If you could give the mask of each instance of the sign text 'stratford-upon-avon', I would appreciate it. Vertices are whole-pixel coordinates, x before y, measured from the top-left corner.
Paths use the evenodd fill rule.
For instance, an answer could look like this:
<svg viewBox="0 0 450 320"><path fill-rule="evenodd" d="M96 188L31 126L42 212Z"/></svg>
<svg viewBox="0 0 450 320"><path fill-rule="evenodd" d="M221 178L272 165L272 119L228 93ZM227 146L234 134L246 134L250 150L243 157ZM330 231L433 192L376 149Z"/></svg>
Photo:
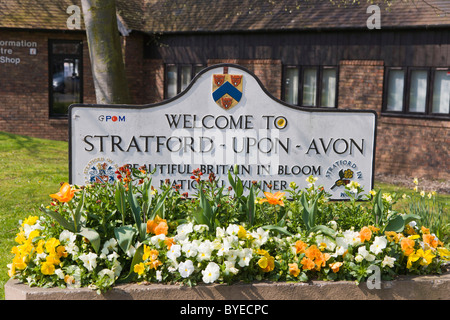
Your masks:
<svg viewBox="0 0 450 320"><path fill-rule="evenodd" d="M144 166L149 170L155 170L154 179L160 185L168 179L175 185L181 186L181 192L193 192L196 182L190 179L193 170L198 168L205 174L213 173L218 176L220 184L227 184L228 171L236 167L245 186L249 186L254 181L260 183L261 190L285 190L291 181L302 187L307 187L306 177L312 175L318 178L316 184L324 186L332 195L332 199L346 199L345 185L355 180L368 192L373 186L373 176L376 118L375 111L353 111L325 108L299 108L291 106L273 98L265 91L256 77L242 67L231 65L220 65L208 68L201 72L184 92L172 99L159 104L142 106L73 105L70 109L70 171L71 183L82 184L103 181L114 181L117 167L127 164L137 167Z"/></svg>

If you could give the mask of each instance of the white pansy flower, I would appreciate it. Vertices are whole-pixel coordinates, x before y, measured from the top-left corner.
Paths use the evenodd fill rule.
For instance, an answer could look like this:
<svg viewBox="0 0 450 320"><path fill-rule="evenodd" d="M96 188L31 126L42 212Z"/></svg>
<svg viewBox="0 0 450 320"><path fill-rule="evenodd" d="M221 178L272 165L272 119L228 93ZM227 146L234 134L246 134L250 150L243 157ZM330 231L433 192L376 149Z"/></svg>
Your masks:
<svg viewBox="0 0 450 320"><path fill-rule="evenodd" d="M394 263L396 260L397 259L392 257L386 256L385 256L382 262L382 267L388 266L388 267L392 268L394 267Z"/></svg>
<svg viewBox="0 0 450 320"><path fill-rule="evenodd" d="M238 264L242 267L249 266L249 264L252 258L252 250L248 248L244 248L243 250L238 251L238 255L239 259Z"/></svg>
<svg viewBox="0 0 450 320"><path fill-rule="evenodd" d="M157 270L156 273L156 278L158 282L161 282L162 280L162 272L161 270Z"/></svg>
<svg viewBox="0 0 450 320"><path fill-rule="evenodd" d="M63 271L61 270L63 269L57 269L54 271L56 275L57 275L59 279L64 279L64 275L65 276Z"/></svg>
<svg viewBox="0 0 450 320"><path fill-rule="evenodd" d="M375 260L375 256L370 253L365 247L366 246L362 246L358 248L358 254L360 255L366 260L370 262Z"/></svg>
<svg viewBox="0 0 450 320"><path fill-rule="evenodd" d="M203 224L198 224L200 225L195 225L193 228L195 232L204 233L202 232L209 231L209 227L208 226Z"/></svg>
<svg viewBox="0 0 450 320"><path fill-rule="evenodd" d="M108 254L110 250L111 251L117 251L117 246L118 244L116 239L112 238L108 240L104 243L103 249L109 251L105 253Z"/></svg>
<svg viewBox="0 0 450 320"><path fill-rule="evenodd" d="M107 259L110 261L114 261L112 260L119 258L119 254L118 253L114 251L114 252L108 255L107 254Z"/></svg>
<svg viewBox="0 0 450 320"><path fill-rule="evenodd" d="M88 271L92 271L96 268L97 264L96 258L97 259L98 255L92 252L91 252L87 254L83 254L79 256L79 259L83 261L83 265Z"/></svg>
<svg viewBox="0 0 450 320"><path fill-rule="evenodd" d="M223 239L223 242L220 247L217 253L218 256L222 256L228 252L231 247L231 246L228 240L227 239Z"/></svg>
<svg viewBox="0 0 450 320"><path fill-rule="evenodd" d="M260 227L255 231L257 232L252 232L251 235L254 239L254 244L255 242L256 246L261 246L267 242L269 235L269 231L266 231Z"/></svg>
<svg viewBox="0 0 450 320"><path fill-rule="evenodd" d="M347 249L349 244L350 245L355 246L361 243L359 232L358 232L351 230L347 230L342 233L342 236L340 236L336 237L336 245L344 248Z"/></svg>
<svg viewBox="0 0 450 320"><path fill-rule="evenodd" d="M210 259L213 248L213 247L212 243L208 240L207 240L203 242L198 246L198 250L197 259L199 261L208 260Z"/></svg>
<svg viewBox="0 0 450 320"><path fill-rule="evenodd" d="M235 266L235 261L225 261L225 274L231 274L229 273L236 274L240 271Z"/></svg>
<svg viewBox="0 0 450 320"><path fill-rule="evenodd" d="M160 243L164 241L166 238L167 237L163 234L159 234L161 235L156 235L151 237L150 240L153 245L157 248L159 249L161 248Z"/></svg>
<svg viewBox="0 0 450 320"><path fill-rule="evenodd" d="M194 268L193 264L191 260L186 260L185 262L181 262L178 267L178 270L180 274L183 278L187 278L188 277L194 272Z"/></svg>
<svg viewBox="0 0 450 320"><path fill-rule="evenodd" d="M383 237L376 236L373 243L370 247L370 251L376 255L382 252L382 250L386 248L387 243L387 239L383 236Z"/></svg>
<svg viewBox="0 0 450 320"><path fill-rule="evenodd" d="M223 238L225 235L225 229L220 227L217 227L216 230L216 238Z"/></svg>
<svg viewBox="0 0 450 320"><path fill-rule="evenodd" d="M322 244L326 244L325 245L326 250L332 251L336 248L336 244L329 238L323 235L320 235L316 236L316 242L317 246L322 246Z"/></svg>
<svg viewBox="0 0 450 320"><path fill-rule="evenodd" d="M182 250L188 258L196 256L198 252L198 248L197 245L191 242L187 242L182 245Z"/></svg>
<svg viewBox="0 0 450 320"><path fill-rule="evenodd" d="M59 240L62 244L63 243L67 244L75 242L76 238L76 235L73 233L67 230L65 230L60 233Z"/></svg>
<svg viewBox="0 0 450 320"><path fill-rule="evenodd" d="M218 279L220 275L220 268L217 264L213 262L209 262L209 263L205 269L205 270L202 271L202 275L203 275L202 279L204 283L212 283Z"/></svg>
<svg viewBox="0 0 450 320"><path fill-rule="evenodd" d="M40 222L38 219L37 222L34 224L30 226L31 225L25 224L24 223L23 228L25 236L28 238L30 233L35 230L41 230L45 229L41 226L40 227Z"/></svg>
<svg viewBox="0 0 450 320"><path fill-rule="evenodd" d="M106 269L101 270L98 275L99 275L99 278L101 278L105 276L109 277L112 281L113 280L115 279L115 275L114 271L113 271L109 269L105 268Z"/></svg>
<svg viewBox="0 0 450 320"><path fill-rule="evenodd" d="M227 227L226 232L228 235L237 236L239 231L239 225L233 224L231 224Z"/></svg>
<svg viewBox="0 0 450 320"><path fill-rule="evenodd" d="M123 268L122 267L119 261L118 260L114 260L112 269L114 273L115 276L118 277L119 277Z"/></svg>
<svg viewBox="0 0 450 320"><path fill-rule="evenodd" d="M188 234L192 232L193 232L193 224L191 223L184 223L186 224L179 225L177 228L177 234L175 237L175 241L180 241L185 240Z"/></svg>
<svg viewBox="0 0 450 320"><path fill-rule="evenodd" d="M226 257L227 261L232 261L234 262L238 257L238 250L228 250L227 254L226 252Z"/></svg>
<svg viewBox="0 0 450 320"><path fill-rule="evenodd" d="M133 258L136 251L136 248L134 246L130 246L130 247L126 253L128 257L132 258L132 256Z"/></svg>
<svg viewBox="0 0 450 320"><path fill-rule="evenodd" d="M180 255L181 257L181 246L179 245L173 244L170 249L167 253L167 258L168 258L173 261L177 261L176 260Z"/></svg>

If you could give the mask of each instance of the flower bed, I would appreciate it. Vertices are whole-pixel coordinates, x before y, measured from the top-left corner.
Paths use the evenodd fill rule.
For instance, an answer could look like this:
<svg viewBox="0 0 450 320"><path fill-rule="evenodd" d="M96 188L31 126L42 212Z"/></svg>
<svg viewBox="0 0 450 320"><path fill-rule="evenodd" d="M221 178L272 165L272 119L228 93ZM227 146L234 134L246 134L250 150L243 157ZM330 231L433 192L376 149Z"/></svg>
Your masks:
<svg viewBox="0 0 450 320"><path fill-rule="evenodd" d="M305 282L311 280L337 281L342 280L361 282L375 276L382 280L389 280L401 275L440 274L443 266L450 258L450 251L440 239L447 237L442 225L425 226L419 214L395 212L392 207L398 196L371 191L372 195L366 196L356 181L340 186L352 198L347 202L330 202L324 189L316 185L313 176L308 178L309 187L301 191L293 182L285 192L261 192L255 182L246 188L239 177L230 172L228 178L231 188L218 186L218 179L211 173L206 179L199 170L194 170L192 178L198 185L194 194L184 194L168 181L160 190L152 187L152 175L143 168L136 169L125 166L118 169L116 182L79 186L62 185L59 192L51 195L52 203L41 207L42 215L29 217L21 222L16 239L17 245L11 249L15 255L9 267L9 276L31 286L47 287L89 287L101 293L121 283L141 282L156 283L180 283L190 286L200 284L250 282L265 280L279 282Z"/></svg>

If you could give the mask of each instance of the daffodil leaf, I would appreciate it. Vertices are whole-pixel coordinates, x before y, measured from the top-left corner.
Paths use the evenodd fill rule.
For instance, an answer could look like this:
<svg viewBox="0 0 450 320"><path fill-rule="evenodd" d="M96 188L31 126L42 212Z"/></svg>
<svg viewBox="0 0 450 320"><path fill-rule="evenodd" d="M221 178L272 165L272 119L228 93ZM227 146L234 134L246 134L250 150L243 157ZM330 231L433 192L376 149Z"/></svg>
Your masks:
<svg viewBox="0 0 450 320"><path fill-rule="evenodd" d="M416 220L420 220L422 218L418 215L414 214L406 214L402 216L402 217L404 221L405 225L412 221Z"/></svg>
<svg viewBox="0 0 450 320"><path fill-rule="evenodd" d="M249 225L252 226L253 226L254 219L255 203L255 199L254 188L252 185L250 188L249 195L247 201L247 205L248 213L247 211Z"/></svg>
<svg viewBox="0 0 450 320"><path fill-rule="evenodd" d="M79 232L77 234L81 235L87 239L88 239L94 249L96 253L98 253L100 248L100 236L94 229L83 227L81 227Z"/></svg>
<svg viewBox="0 0 450 320"><path fill-rule="evenodd" d="M236 189L236 185L231 173L231 169L228 173L228 179L230 184L234 190Z"/></svg>
<svg viewBox="0 0 450 320"><path fill-rule="evenodd" d="M283 227L282 227L275 225L268 225L261 227L266 230L270 230L277 231L277 232L285 234L289 236L292 236L292 234Z"/></svg>
<svg viewBox="0 0 450 320"><path fill-rule="evenodd" d="M164 219L165 211L165 205L164 207L165 200L168 194L171 189L167 189L158 199L152 214L149 218L151 220L153 220L160 211L161 213L160 217Z"/></svg>
<svg viewBox="0 0 450 320"><path fill-rule="evenodd" d="M334 230L326 226L322 225L318 225L308 230L311 232L316 232L320 231L325 235L329 236L333 238L335 237L336 233Z"/></svg>
<svg viewBox="0 0 450 320"><path fill-rule="evenodd" d="M127 275L123 278L118 279L115 283L125 283L133 281L136 276L136 274L134 271L134 267L135 265L140 263L143 261L142 259L144 252L144 246L140 245L136 250L131 263L130 269Z"/></svg>
<svg viewBox="0 0 450 320"><path fill-rule="evenodd" d="M60 224L63 228L75 233L76 231L73 223L71 223L67 220L59 213L48 209L41 205L40 210L48 215Z"/></svg>
<svg viewBox="0 0 450 320"><path fill-rule="evenodd" d="M115 203L118 210L121 214L122 216L122 220L125 221L126 209L126 202L125 189L120 181L116 183L115 199Z"/></svg>
<svg viewBox="0 0 450 320"><path fill-rule="evenodd" d="M117 241L121 249L126 253L129 249L131 245L133 238L136 234L137 232L135 228L134 228L130 225L126 225L124 226L117 227L114 229L114 233Z"/></svg>
<svg viewBox="0 0 450 320"><path fill-rule="evenodd" d="M80 230L80 226L81 214L84 204L85 196L85 192L84 189L82 194L81 199L78 204L76 209L75 210L74 217L75 225L77 230L76 231Z"/></svg>

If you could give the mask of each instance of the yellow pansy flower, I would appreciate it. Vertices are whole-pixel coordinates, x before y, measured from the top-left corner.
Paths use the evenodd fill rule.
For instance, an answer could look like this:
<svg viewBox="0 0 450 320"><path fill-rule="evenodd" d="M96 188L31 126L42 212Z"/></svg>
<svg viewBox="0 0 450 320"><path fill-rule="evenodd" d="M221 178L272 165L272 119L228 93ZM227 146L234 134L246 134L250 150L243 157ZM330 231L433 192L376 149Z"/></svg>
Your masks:
<svg viewBox="0 0 450 320"><path fill-rule="evenodd" d="M412 266L412 263L420 259L420 265L425 266L430 264L435 256L436 255L433 255L431 250L424 251L423 249L418 249L416 252L408 256L407 267L409 270Z"/></svg>
<svg viewBox="0 0 450 320"><path fill-rule="evenodd" d="M50 275L54 274L55 270L55 267L53 263L47 261L43 263L41 267L41 272L45 275Z"/></svg>
<svg viewBox="0 0 450 320"><path fill-rule="evenodd" d="M443 247L438 247L437 250L441 258L447 261L450 261L450 252L447 248Z"/></svg>
<svg viewBox="0 0 450 320"><path fill-rule="evenodd" d="M245 238L247 233L244 227L240 226L239 225L239 229L237 235L239 236L237 237L241 239Z"/></svg>
<svg viewBox="0 0 450 320"><path fill-rule="evenodd" d="M145 267L143 263L142 262L140 263L135 265L134 268L134 272L138 274L138 275L142 275L144 273L145 269Z"/></svg>

